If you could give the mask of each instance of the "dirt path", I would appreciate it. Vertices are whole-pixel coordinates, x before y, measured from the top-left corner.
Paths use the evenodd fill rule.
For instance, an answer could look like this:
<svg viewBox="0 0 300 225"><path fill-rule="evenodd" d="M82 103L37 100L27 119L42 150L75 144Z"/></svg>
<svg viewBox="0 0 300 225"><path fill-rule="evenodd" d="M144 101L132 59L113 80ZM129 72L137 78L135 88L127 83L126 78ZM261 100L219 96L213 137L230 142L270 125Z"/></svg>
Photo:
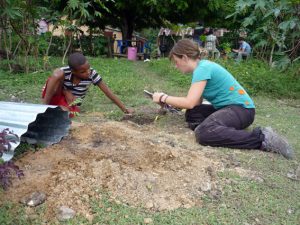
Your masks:
<svg viewBox="0 0 300 225"><path fill-rule="evenodd" d="M2 200L7 200L15 202L19 202L21 198L35 191L43 191L47 196L45 217L53 218L58 208L63 205L70 207L88 218L92 213L89 207L90 200L102 197L103 190L109 192L112 200L132 206L141 206L154 211L169 210L184 207L201 206L201 196L209 193L216 196L222 192L222 186L216 178L216 173L225 169L224 161L220 161L214 154L214 149L201 146L195 143L193 133L187 128L175 128L165 132L154 124L142 125L129 121L118 122L102 120L83 124L74 123L69 136L60 143L37 152L29 152L16 162L25 172L24 180L14 180L14 187L10 188Z"/></svg>

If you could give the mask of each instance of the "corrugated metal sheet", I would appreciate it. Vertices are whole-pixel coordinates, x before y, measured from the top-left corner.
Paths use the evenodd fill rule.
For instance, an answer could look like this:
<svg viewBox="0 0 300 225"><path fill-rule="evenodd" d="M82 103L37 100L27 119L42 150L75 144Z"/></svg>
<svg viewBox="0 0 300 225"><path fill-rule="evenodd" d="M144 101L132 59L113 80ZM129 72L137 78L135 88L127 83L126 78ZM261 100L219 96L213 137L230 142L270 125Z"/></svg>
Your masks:
<svg viewBox="0 0 300 225"><path fill-rule="evenodd" d="M62 138L68 134L70 128L71 122L69 118L69 113L63 110L58 106L35 104L22 103L8 102L0 102L0 131L7 128L19 137L21 137L20 140L32 144L38 144L46 146L59 142ZM6 161L10 160L14 154L14 149L21 143L19 142L15 144L12 144L12 148L9 152L4 154L2 158Z"/></svg>

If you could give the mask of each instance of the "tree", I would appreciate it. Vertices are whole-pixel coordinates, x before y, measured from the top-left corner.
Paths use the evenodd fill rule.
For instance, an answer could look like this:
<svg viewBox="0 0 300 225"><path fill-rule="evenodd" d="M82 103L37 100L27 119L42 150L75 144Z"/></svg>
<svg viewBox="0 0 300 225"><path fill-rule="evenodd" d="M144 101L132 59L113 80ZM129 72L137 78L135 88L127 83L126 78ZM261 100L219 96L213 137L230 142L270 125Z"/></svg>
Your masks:
<svg viewBox="0 0 300 225"><path fill-rule="evenodd" d="M56 0L56 7L64 11L65 8L71 8L72 10L73 19L78 19L79 23L87 25L93 28L97 27L103 29L108 25L120 28L122 33L123 39L131 40L133 31L139 31L145 28L153 27L154 28L161 27L164 21L166 20L172 23L184 23L193 22L201 20L209 21L210 25L222 24L226 15L231 11L234 0L224 1L226 0L217 0L213 1L205 0L144 0L137 1L133 0L116 0L100 1L94 1L78 0L60 1ZM82 15L90 15L83 19L82 20ZM84 10L80 9L79 5L84 6Z"/></svg>
<svg viewBox="0 0 300 225"><path fill-rule="evenodd" d="M105 5L108 10L106 12L102 11L103 16L102 16L100 21L96 21L103 26L107 25L111 25L114 27L120 27L122 32L123 38L129 40L132 38L132 34L134 30L138 31L144 28L152 27L154 28L161 27L166 20L172 23L187 23L201 21L208 21L208 24L216 26L216 25L224 23L224 19L231 11L234 0L224 1L226 0L216 0L214 1L204 0L142 0L138 1L132 0L125 1L121 0L116 0L113 2L109 2ZM222 13L226 7L226 13Z"/></svg>
<svg viewBox="0 0 300 225"><path fill-rule="evenodd" d="M101 14L98 10L105 8L101 0L88 1L86 0L69 0L67 1L53 0L50 6L52 13L56 15L56 23L62 27L63 27L66 34L65 37L66 43L63 56L62 63L63 65L67 54L72 44L73 40L75 36L80 37L82 32L79 27L81 25L86 25L91 21L95 21L101 19ZM58 12L61 15L57 16Z"/></svg>
<svg viewBox="0 0 300 225"><path fill-rule="evenodd" d="M9 59L8 64L10 71L13 71L13 65L12 58L15 61L19 61L28 73L29 69L29 63L28 56L33 55L37 60L38 54L38 50L40 42L39 36L36 31L37 31L37 21L50 11L42 5L46 5L49 1L43 0L0 0L0 46L5 50L7 54L7 58Z"/></svg>
<svg viewBox="0 0 300 225"><path fill-rule="evenodd" d="M181 9L186 9L188 5L185 0L164 0L166 1L158 0L143 0L139 1L131 0L126 1L120 0L113 1L107 1L105 4L105 8L100 8L99 11L102 16L100 20L89 21L87 25L100 27L103 29L106 25L110 25L114 27L119 27L122 33L123 39L127 40L131 40L133 31L138 31L144 28L153 27L157 27L161 26L163 19L169 15L171 11L175 12Z"/></svg>
<svg viewBox="0 0 300 225"><path fill-rule="evenodd" d="M277 66L283 69L291 62L299 59L298 54L300 47L300 10L299 12L300 4L300 0L256 0L258 1L239 0L236 4L234 13L228 16L228 18L235 18L242 15L243 19L240 27L247 29L250 39L255 43L255 47L260 54L260 57L264 58L268 58L269 64L272 66Z"/></svg>

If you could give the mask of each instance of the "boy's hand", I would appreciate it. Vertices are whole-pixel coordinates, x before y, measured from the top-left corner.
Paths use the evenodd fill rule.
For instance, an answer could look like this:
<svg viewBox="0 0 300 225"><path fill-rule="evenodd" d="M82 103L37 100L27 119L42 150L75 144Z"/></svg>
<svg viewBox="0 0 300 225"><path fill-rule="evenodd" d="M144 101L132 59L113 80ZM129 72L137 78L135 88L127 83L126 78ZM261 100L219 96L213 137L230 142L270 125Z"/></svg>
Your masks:
<svg viewBox="0 0 300 225"><path fill-rule="evenodd" d="M134 112L134 110L129 108L126 108L124 111L125 114L133 114Z"/></svg>
<svg viewBox="0 0 300 225"><path fill-rule="evenodd" d="M72 91L64 90L63 92L65 96L65 98L67 102L69 105L75 101L76 99L76 97L70 92Z"/></svg>
<svg viewBox="0 0 300 225"><path fill-rule="evenodd" d="M124 112L123 119L124 120L128 120L132 118L133 118L134 114L133 116L134 110L132 109L127 109L127 108L122 112Z"/></svg>

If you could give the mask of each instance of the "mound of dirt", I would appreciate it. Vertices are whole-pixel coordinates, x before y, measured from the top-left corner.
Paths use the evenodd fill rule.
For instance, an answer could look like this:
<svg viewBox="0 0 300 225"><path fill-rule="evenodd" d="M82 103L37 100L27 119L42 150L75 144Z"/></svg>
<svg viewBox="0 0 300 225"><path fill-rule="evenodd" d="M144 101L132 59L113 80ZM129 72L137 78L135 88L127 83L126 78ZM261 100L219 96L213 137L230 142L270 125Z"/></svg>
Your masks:
<svg viewBox="0 0 300 225"><path fill-rule="evenodd" d="M201 146L195 142L193 132L185 128L172 132L163 131L154 125L139 125L129 121L118 122L112 121L99 121L97 122L73 125L69 136L60 143L37 152L29 152L16 162L25 171L24 179L14 181L14 187L9 189L4 197L8 201L19 202L21 198L35 191L41 191L47 194L46 206L46 214L49 218L54 217L57 210L60 206L67 206L89 218L92 213L89 207L90 200L100 198L104 190L110 193L111 199L122 204L133 206L141 206L153 211L170 210L182 207L188 208L194 206L201 206L201 198L205 193L221 190L215 173L224 169L224 163L211 156L212 148Z"/></svg>

